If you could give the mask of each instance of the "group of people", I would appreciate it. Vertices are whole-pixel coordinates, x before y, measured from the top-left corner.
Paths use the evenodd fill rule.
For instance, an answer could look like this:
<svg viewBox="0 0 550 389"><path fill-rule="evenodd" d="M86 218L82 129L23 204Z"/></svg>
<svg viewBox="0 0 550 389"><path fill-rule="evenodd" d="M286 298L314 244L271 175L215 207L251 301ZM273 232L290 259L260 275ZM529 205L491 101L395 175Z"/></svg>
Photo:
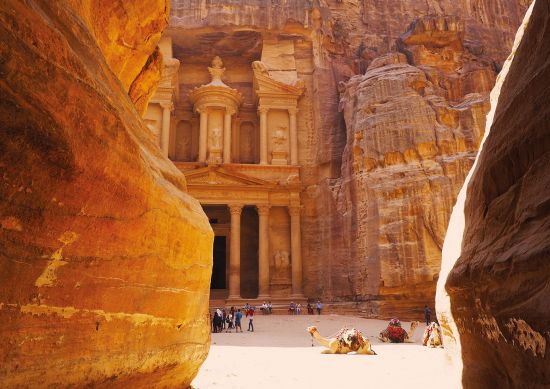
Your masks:
<svg viewBox="0 0 550 389"><path fill-rule="evenodd" d="M290 314L301 315L302 305L299 303L297 304L292 301L289 305L288 312ZM322 304L319 299L315 305L315 308L319 316L321 314L322 306ZM308 314L313 315L314 313L314 307L309 301L307 304L307 310Z"/></svg>
<svg viewBox="0 0 550 389"><path fill-rule="evenodd" d="M261 310L263 314L271 314L272 312L273 307L271 301L268 301L267 303L264 301L261 306L260 309Z"/></svg>
<svg viewBox="0 0 550 389"><path fill-rule="evenodd" d="M235 309L234 305L228 309L224 308L216 308L210 316L212 331L213 333L226 332L230 332L234 329L237 332L242 332L242 324L243 316L248 319L248 327L247 331L254 332L254 323L253 321L256 308L248 303L244 307ZM288 310L289 314L301 315L302 306L300 303L290 302ZM273 306L271 301L264 301L260 307L261 312L264 314L271 314L273 311ZM323 306L319 299L315 305L315 307L318 315L320 315ZM308 302L307 307L308 314L313 315L314 313L314 305Z"/></svg>
<svg viewBox="0 0 550 389"><path fill-rule="evenodd" d="M246 303L245 307L236 309L233 305L229 310L217 308L211 316L211 320L212 332L216 333L225 331L227 333L235 328L235 332L243 332L242 328L243 312L246 318L248 318L248 331L254 332L253 317L254 319L255 308Z"/></svg>

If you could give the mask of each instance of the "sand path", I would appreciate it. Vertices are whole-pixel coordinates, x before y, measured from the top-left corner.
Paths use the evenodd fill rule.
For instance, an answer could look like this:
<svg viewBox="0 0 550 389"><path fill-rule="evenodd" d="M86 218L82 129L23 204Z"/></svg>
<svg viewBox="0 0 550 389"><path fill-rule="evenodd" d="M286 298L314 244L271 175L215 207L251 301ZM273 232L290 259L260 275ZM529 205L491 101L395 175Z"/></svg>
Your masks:
<svg viewBox="0 0 550 389"><path fill-rule="evenodd" d="M246 332L248 320L243 321L243 333L226 333L212 334L212 344L209 355L193 383L196 389L221 388L227 389L240 388L264 389L269 388L291 389L296 388L405 388L409 389L435 387L448 389L456 387L456 374L442 349L429 349L421 345L421 339L425 326L421 324L413 337L415 344L386 344L377 340L376 335L387 325L386 321L334 315L308 316L257 315L254 320L255 332ZM378 355L374 356L356 355L324 355L320 353L323 348L315 343L311 347L311 338L304 328L314 324L323 336L328 337L344 326L357 328L367 335ZM410 323L403 323L406 329Z"/></svg>

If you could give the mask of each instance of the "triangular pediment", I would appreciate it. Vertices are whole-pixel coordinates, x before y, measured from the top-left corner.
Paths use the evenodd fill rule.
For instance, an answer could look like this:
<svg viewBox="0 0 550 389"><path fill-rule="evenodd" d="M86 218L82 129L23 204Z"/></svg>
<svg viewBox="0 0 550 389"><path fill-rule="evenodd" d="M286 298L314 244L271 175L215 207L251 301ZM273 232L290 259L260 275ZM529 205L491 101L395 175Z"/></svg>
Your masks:
<svg viewBox="0 0 550 389"><path fill-rule="evenodd" d="M268 76L267 74L256 71L254 72L255 82L255 93L259 96L263 94L267 94L293 96L298 97L302 95L304 91L304 87L302 84L294 85L290 85L276 80Z"/></svg>
<svg viewBox="0 0 550 389"><path fill-rule="evenodd" d="M197 185L208 185L231 186L268 186L273 185L273 183L240 173L227 171L221 167L215 166L206 167L191 171L185 173L188 186Z"/></svg>

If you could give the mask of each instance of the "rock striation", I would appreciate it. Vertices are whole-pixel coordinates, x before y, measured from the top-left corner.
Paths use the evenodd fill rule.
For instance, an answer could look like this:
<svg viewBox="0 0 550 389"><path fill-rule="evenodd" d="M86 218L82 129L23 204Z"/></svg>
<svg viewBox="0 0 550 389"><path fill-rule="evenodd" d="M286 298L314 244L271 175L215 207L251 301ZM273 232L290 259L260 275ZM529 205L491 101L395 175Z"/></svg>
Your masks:
<svg viewBox="0 0 550 389"><path fill-rule="evenodd" d="M168 10L165 1L24 2L7 0L0 5L0 255L0 379L3 387L41 386L46 387L99 385L137 387L187 387L207 354L209 342L208 301L213 233L199 204L187 195L184 176L159 152L128 95L151 66L150 56L166 23Z"/></svg>
<svg viewBox="0 0 550 389"><path fill-rule="evenodd" d="M379 316L413 316L412 306L418 308L432 300L440 268L441 248L454 200L472 163L483 132L484 117L489 108L487 94L494 82L495 75L492 63L465 50L463 43L464 23L456 17L425 17L414 22L398 42L400 51L374 58L364 75L352 77L347 83L340 101L347 130L342 169L343 177L337 184L341 193L337 206L347 209L352 220L347 220L354 256L344 263L353 292L367 299L371 296L378 296L376 306Z"/></svg>
<svg viewBox="0 0 550 389"><path fill-rule="evenodd" d="M454 211L445 241L443 264L445 271L438 290L438 303L442 308L441 319L446 329L446 342L452 344L458 342L457 352L461 350L463 363L462 384L470 388L501 387L541 388L550 386L550 367L548 356L550 317L548 313L550 266L548 259L550 248L549 234L550 228L550 177L547 172L550 161L550 108L547 103L550 98L550 43L550 10L547 2L538 0L532 6L532 11L518 34L518 42L492 95L493 106L487 122L488 133Z"/></svg>
<svg viewBox="0 0 550 389"><path fill-rule="evenodd" d="M472 163L484 129L484 117L489 108L488 94L512 45L514 34L528 5L529 0L439 0L435 1L397 0L356 1L346 0L297 1L283 0L201 1L173 0L168 31L174 45L174 57L181 59L180 76L195 75L216 55L223 57L228 69L235 69L227 81L243 92L246 109L254 106L252 87L248 86L250 77L246 72L254 61L266 58L273 73L291 74L306 86L298 105L298 161L303 189L300 200L303 207L301 218L304 292L306 296L334 302L372 316L418 317L424 304L433 304L444 235L454 201ZM180 101L185 101L185 92L209 81L206 74L202 79L189 77L180 86Z"/></svg>

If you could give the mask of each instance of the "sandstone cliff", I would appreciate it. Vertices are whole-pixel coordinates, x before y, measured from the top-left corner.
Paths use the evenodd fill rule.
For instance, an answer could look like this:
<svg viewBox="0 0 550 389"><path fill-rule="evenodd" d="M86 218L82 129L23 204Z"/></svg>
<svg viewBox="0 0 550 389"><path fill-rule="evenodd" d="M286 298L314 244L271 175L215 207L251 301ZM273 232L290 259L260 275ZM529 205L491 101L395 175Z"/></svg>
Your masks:
<svg viewBox="0 0 550 389"><path fill-rule="evenodd" d="M494 82L495 73L490 61L473 55L463 48L464 23L452 17L426 17L413 23L399 41L400 52L385 55L372 60L365 75L352 77L346 85L341 100L347 131L347 142L343 156L342 177L333 188L338 190L337 205L348 228L353 257L335 266L342 267L338 273L347 275L352 291L364 299L377 294L379 302L368 307L383 316L399 315L413 316L412 308L419 308L432 300L440 267L441 249L449 216L456 196L475 156L483 130L485 113L488 109L487 94Z"/></svg>
<svg viewBox="0 0 550 389"><path fill-rule="evenodd" d="M127 94L144 71L166 21L168 11L164 2L129 2L7 1L0 5L0 275L0 379L2 387L88 385L147 387L188 385L207 353L209 338L207 309L213 233L198 203L186 195L185 180L179 171L161 155ZM91 25L98 15L109 21L108 25Z"/></svg>
<svg viewBox="0 0 550 389"><path fill-rule="evenodd" d="M475 168L461 192L445 240L443 263L442 279L438 287L438 303L442 309L441 320L445 327L446 343L452 345L458 340L457 354L461 348L463 365L462 383L469 388L504 387L540 388L550 386L550 368L548 347L550 340L550 316L548 312L550 268L548 258L550 251L550 176L547 171L550 164L550 62L550 9L547 1L538 0L534 3L530 19L525 22L512 60L506 64L503 77L492 94L493 106L487 124L489 130L475 164Z"/></svg>
<svg viewBox="0 0 550 389"><path fill-rule="evenodd" d="M322 21L322 60L316 72L315 86L319 92L315 107L317 183L310 183L304 194L311 232L306 238L311 244L313 257L304 266L311 282L306 289L309 294L323 294L326 300L339 301L343 307L352 307L374 316L420 317L423 304L432 305L440 267L442 242L455 198L472 163L484 129L484 117L489 108L488 96L501 65L510 50L513 36L527 4L514 1L479 2L444 1L422 2L403 1L345 2L330 5L331 17Z"/></svg>
<svg viewBox="0 0 550 389"><path fill-rule="evenodd" d="M304 189L301 195L304 286L306 296L341 302L344 307L358 308L373 316L403 315L408 317L419 315L424 303L433 304L443 238L455 197L471 165L484 128L484 117L489 107L487 96L509 50L529 0L429 0L352 0L278 1L174 0L170 19L175 56L183 59L204 57L204 63L215 55L228 56L237 51L243 68L260 59L263 42L285 41L293 47L293 67L307 90L299 103L298 134L300 174Z"/></svg>

